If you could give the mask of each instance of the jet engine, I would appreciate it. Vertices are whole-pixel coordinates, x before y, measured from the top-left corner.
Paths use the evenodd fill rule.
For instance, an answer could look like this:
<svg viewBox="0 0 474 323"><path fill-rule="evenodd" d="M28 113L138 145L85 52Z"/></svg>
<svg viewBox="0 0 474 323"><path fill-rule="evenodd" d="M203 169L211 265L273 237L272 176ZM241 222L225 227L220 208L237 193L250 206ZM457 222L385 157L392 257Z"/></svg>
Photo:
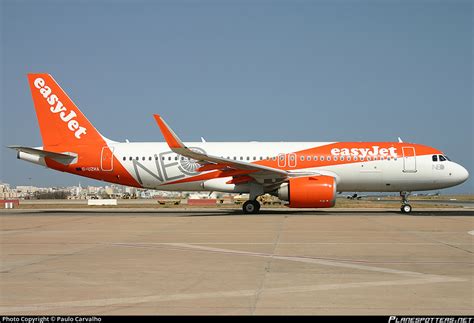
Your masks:
<svg viewBox="0 0 474 323"><path fill-rule="evenodd" d="M288 182L281 185L277 192L278 197L282 200L290 202L287 206L294 208L327 208L335 206L336 194L336 181L334 177L321 175L323 176L314 176L290 178Z"/></svg>

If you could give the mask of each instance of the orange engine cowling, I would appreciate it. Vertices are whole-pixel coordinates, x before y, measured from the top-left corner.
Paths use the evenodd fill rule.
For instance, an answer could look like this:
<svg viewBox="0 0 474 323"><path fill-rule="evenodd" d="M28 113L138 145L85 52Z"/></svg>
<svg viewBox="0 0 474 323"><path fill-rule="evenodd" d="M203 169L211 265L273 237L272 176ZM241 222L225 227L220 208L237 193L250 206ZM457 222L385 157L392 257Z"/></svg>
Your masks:
<svg viewBox="0 0 474 323"><path fill-rule="evenodd" d="M290 201L289 202L288 206L294 208L327 208L335 206L336 194L336 182L334 177L328 176L311 176L306 177L290 178L288 183L283 184L278 190L278 197L282 200Z"/></svg>

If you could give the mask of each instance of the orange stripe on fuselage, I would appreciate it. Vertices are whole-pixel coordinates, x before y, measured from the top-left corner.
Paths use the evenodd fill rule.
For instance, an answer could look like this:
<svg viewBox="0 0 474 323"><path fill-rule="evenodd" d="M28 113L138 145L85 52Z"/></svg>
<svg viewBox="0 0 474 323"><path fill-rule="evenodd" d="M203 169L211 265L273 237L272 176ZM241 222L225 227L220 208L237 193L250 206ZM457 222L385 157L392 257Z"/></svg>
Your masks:
<svg viewBox="0 0 474 323"><path fill-rule="evenodd" d="M287 162L285 167L278 167L278 156L273 156L274 160L266 160L254 162L257 164L263 165L279 169L290 170L340 165L361 162L369 162L376 157L378 161L382 156L386 159L387 157L394 158L390 153L395 150L397 159L403 157L402 147L415 147L416 156L438 154L442 154L442 152L434 148L427 146L418 144L391 142L340 142L331 144L287 154L285 156ZM331 153L335 149L341 150L346 149L350 152L355 148L359 155L350 154L351 159L347 161L347 155L335 155ZM296 158L296 167L289 167L288 160L293 153ZM362 149L368 153L364 156L364 160L360 160ZM380 153L371 156L370 152L375 152L376 149ZM340 156L344 156L344 160L341 160ZM358 160L353 160L356 155ZM380 152L387 152L385 155ZM333 157L338 157L336 161ZM314 160L315 155L318 159ZM300 159L304 156L304 160ZM324 157L322 161L320 157ZM310 155L310 160L307 159Z"/></svg>

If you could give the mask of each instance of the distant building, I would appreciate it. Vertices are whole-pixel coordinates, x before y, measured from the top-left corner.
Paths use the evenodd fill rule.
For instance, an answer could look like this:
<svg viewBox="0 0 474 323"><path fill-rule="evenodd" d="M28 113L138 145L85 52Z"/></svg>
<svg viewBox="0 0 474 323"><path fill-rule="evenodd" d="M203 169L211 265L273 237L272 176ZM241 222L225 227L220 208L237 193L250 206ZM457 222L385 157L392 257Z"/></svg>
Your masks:
<svg viewBox="0 0 474 323"><path fill-rule="evenodd" d="M0 182L0 199L35 199L46 196L52 196L46 198L57 198L54 196L66 193L67 199L98 199L107 196L116 199L155 199L159 198L172 199L185 198L191 195L192 198L204 199L215 198L222 198L222 193L212 193L210 196L208 192L177 192L146 189L138 189L138 188L112 184L112 185L103 187L99 186L91 186L83 187L79 182L78 186L62 187L49 187L43 188L30 185L20 185L13 189L8 184Z"/></svg>
<svg viewBox="0 0 474 323"><path fill-rule="evenodd" d="M133 187L126 187L125 189L125 193L128 193L130 195L136 195L137 193L137 188Z"/></svg>
<svg viewBox="0 0 474 323"><path fill-rule="evenodd" d="M3 200L14 199L18 198L18 194L16 191L12 190L9 184L0 182L0 200Z"/></svg>
<svg viewBox="0 0 474 323"><path fill-rule="evenodd" d="M29 194L34 193L41 190L38 188L34 186L17 186L16 189L17 193L22 194Z"/></svg>

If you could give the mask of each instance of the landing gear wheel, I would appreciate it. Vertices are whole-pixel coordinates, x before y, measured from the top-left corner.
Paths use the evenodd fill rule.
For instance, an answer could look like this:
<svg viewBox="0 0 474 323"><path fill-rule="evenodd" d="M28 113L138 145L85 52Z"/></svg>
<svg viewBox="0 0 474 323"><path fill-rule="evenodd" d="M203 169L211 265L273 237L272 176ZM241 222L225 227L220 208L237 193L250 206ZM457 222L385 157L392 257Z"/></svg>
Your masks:
<svg viewBox="0 0 474 323"><path fill-rule="evenodd" d="M259 213L261 206L261 204L257 201L255 201L256 203L257 208L256 213Z"/></svg>
<svg viewBox="0 0 474 323"><path fill-rule="evenodd" d="M408 197L410 193L410 192L403 191L399 193L402 200L401 211L401 212L407 214L411 212L412 210L411 204L410 206L408 203Z"/></svg>
<svg viewBox="0 0 474 323"><path fill-rule="evenodd" d="M246 214L255 214L259 212L260 208L260 204L258 201L252 200L247 200L243 205L243 212Z"/></svg>
<svg viewBox="0 0 474 323"><path fill-rule="evenodd" d="M412 208L409 204L405 204L401 206L401 212L404 213L410 213L412 210Z"/></svg>

